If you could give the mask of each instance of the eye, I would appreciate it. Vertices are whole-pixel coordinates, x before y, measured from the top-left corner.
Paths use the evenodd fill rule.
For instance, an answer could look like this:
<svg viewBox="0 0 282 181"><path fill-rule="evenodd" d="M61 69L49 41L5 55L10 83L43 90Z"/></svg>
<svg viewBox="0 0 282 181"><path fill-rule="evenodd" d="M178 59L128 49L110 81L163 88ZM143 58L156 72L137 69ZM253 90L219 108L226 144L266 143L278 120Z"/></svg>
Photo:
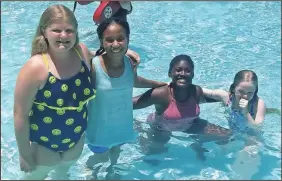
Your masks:
<svg viewBox="0 0 282 181"><path fill-rule="evenodd" d="M75 31L71 29L67 29L66 32L66 33L70 33L69 34L74 32Z"/></svg>
<svg viewBox="0 0 282 181"><path fill-rule="evenodd" d="M125 40L125 37L120 37L116 40L120 42Z"/></svg>
<svg viewBox="0 0 282 181"><path fill-rule="evenodd" d="M181 72L183 70L180 68L176 68L176 72Z"/></svg>
<svg viewBox="0 0 282 181"><path fill-rule="evenodd" d="M58 29L53 29L52 31L56 33L60 33L62 31Z"/></svg>
<svg viewBox="0 0 282 181"><path fill-rule="evenodd" d="M114 39L112 38L106 38L105 41L110 43L114 42Z"/></svg>

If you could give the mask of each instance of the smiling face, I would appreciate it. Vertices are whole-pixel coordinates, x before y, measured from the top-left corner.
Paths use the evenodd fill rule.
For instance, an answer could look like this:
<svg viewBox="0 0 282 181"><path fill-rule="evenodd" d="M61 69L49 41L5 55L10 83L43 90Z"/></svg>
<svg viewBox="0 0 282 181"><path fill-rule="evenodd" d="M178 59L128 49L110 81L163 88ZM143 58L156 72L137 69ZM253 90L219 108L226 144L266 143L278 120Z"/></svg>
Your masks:
<svg viewBox="0 0 282 181"><path fill-rule="evenodd" d="M125 54L127 50L128 46L128 38L126 35L126 33L123 27L118 24L114 23L114 24L109 25L105 30L103 34L103 39L102 37L101 43L103 46L106 52L109 57L123 57Z"/></svg>
<svg viewBox="0 0 282 181"><path fill-rule="evenodd" d="M70 50L75 44L76 42L76 37L77 31L71 23L68 23L61 20L59 20L50 25L45 29L44 34L45 38L47 39L49 44L49 48L56 51L61 52Z"/></svg>
<svg viewBox="0 0 282 181"><path fill-rule="evenodd" d="M172 68L170 73L169 74L172 80L172 83L179 87L186 87L192 84L192 80L194 76L194 71L191 64L187 61L183 60L181 60L175 64Z"/></svg>

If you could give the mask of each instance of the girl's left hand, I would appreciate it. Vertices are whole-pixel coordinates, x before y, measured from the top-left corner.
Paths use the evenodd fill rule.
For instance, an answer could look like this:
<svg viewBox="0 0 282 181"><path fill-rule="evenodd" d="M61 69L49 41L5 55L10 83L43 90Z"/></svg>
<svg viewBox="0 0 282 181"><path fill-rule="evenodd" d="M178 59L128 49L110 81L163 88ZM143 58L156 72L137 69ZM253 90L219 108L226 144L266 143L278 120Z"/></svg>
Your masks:
<svg viewBox="0 0 282 181"><path fill-rule="evenodd" d="M130 57L133 61L133 63L134 67L135 67L140 64L140 58L139 54L132 50L128 49L126 53L126 55Z"/></svg>
<svg viewBox="0 0 282 181"><path fill-rule="evenodd" d="M239 106L241 110L241 111L243 114L247 114L248 112L248 100L241 98L239 102Z"/></svg>

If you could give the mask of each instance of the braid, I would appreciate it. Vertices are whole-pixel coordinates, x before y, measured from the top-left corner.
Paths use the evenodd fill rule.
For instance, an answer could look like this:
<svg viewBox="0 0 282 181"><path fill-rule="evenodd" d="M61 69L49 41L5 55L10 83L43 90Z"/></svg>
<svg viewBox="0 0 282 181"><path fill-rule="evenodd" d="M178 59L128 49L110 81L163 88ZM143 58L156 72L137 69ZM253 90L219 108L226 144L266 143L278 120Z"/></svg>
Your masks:
<svg viewBox="0 0 282 181"><path fill-rule="evenodd" d="M103 54L105 51L106 50L102 47L101 47L96 51L95 56L99 56Z"/></svg>

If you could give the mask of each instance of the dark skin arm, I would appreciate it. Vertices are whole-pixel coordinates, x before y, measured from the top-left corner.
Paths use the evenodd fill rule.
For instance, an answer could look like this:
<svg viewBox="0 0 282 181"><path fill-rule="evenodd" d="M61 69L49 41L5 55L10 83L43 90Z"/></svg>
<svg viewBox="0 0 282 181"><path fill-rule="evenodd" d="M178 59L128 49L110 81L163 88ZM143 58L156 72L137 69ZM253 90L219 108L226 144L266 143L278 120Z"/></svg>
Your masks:
<svg viewBox="0 0 282 181"><path fill-rule="evenodd" d="M133 98L133 109L140 109L151 106L151 105L155 105L156 109L156 111L158 114L162 114L169 104L169 90L167 85L157 88L153 88L140 95Z"/></svg>

